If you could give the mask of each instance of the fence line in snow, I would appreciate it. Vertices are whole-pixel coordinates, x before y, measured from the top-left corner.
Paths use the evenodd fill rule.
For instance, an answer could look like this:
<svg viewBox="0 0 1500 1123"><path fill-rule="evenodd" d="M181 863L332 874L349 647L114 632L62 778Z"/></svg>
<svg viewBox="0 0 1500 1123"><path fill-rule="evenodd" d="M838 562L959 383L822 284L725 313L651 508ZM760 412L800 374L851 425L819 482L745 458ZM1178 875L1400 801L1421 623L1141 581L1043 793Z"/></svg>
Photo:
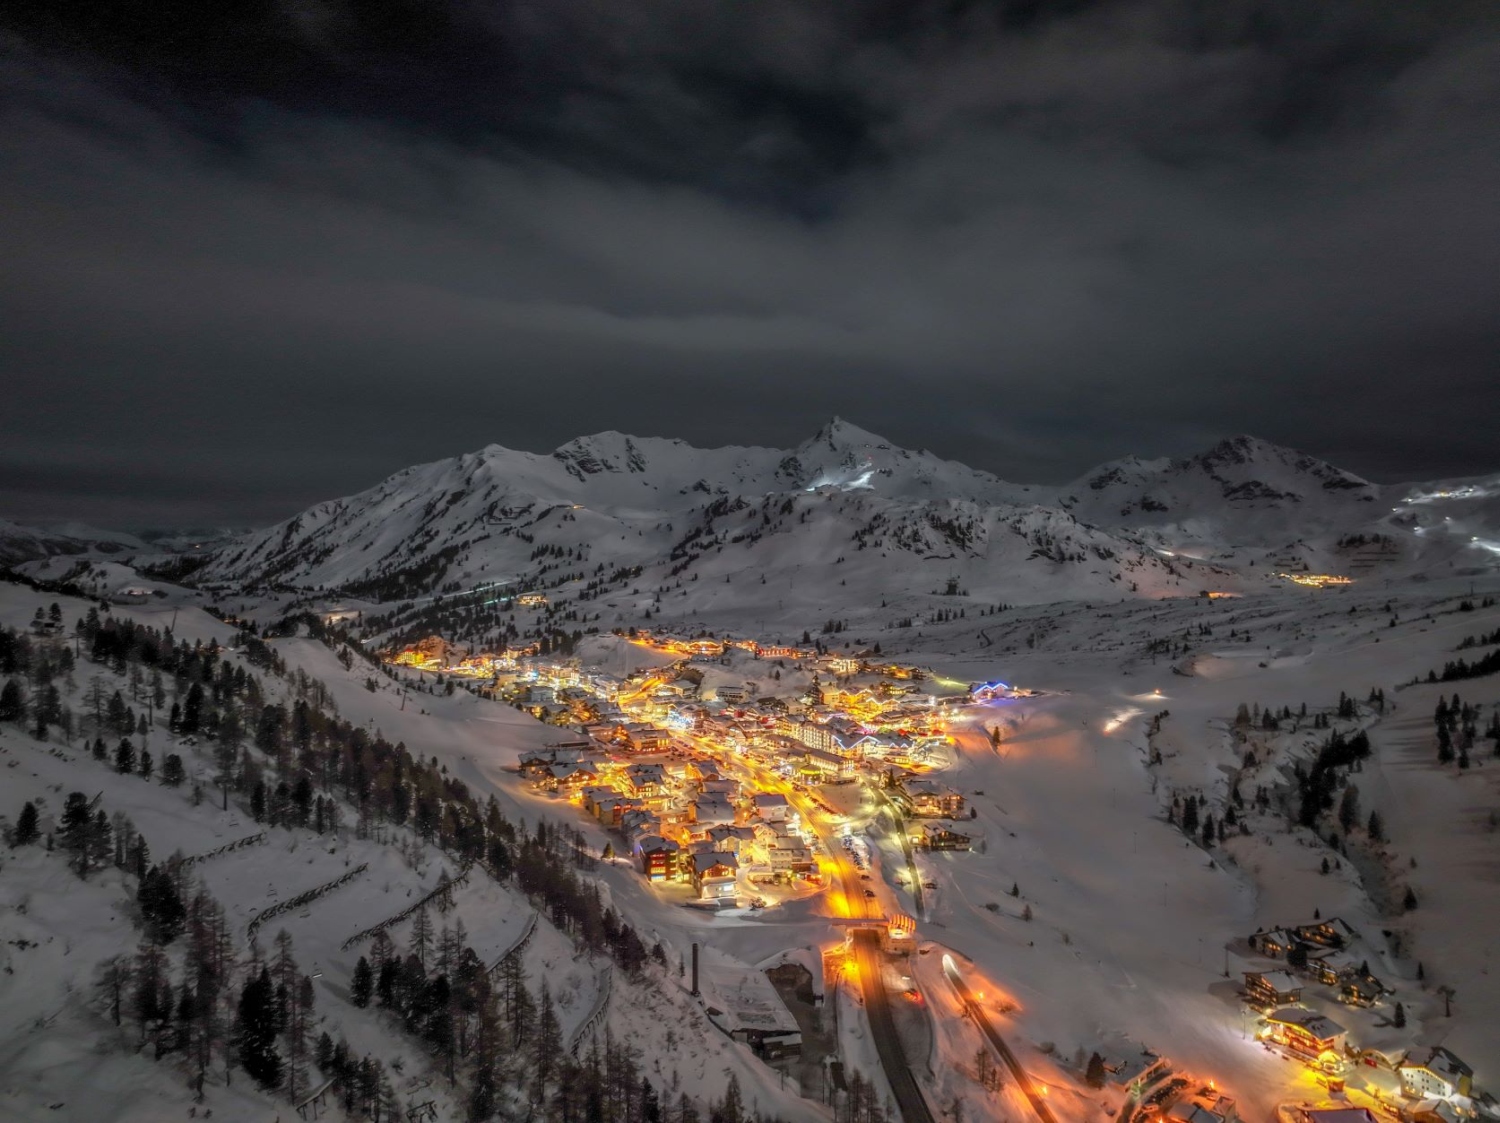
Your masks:
<svg viewBox="0 0 1500 1123"><path fill-rule="evenodd" d="M252 937L263 923L275 916L308 903L340 887L368 869L368 863L362 863L337 879L306 891L285 901L272 905L258 913L250 922L247 928L247 936Z"/></svg>
<svg viewBox="0 0 1500 1123"><path fill-rule="evenodd" d="M574 1035L570 1045L570 1054L576 1057L579 1049L586 1035L600 1023L607 1012L612 992L613 967L605 965L601 992L589 1014Z"/></svg>
<svg viewBox="0 0 1500 1123"><path fill-rule="evenodd" d="M254 834L226 844L203 853L183 858L179 865L184 868L246 847L266 842L266 836L264 832Z"/></svg>
<svg viewBox="0 0 1500 1123"><path fill-rule="evenodd" d="M495 972L505 960L523 950L533 937L537 927L538 915L534 912L530 915L525 929L506 951L500 954L488 968L489 973Z"/></svg>
<svg viewBox="0 0 1500 1123"><path fill-rule="evenodd" d="M457 875L445 884L441 884L402 911L347 938L341 945L341 950L345 950L387 928L401 922L413 914L420 908L441 895L461 885L468 877L473 867L473 862L469 862L462 867Z"/></svg>

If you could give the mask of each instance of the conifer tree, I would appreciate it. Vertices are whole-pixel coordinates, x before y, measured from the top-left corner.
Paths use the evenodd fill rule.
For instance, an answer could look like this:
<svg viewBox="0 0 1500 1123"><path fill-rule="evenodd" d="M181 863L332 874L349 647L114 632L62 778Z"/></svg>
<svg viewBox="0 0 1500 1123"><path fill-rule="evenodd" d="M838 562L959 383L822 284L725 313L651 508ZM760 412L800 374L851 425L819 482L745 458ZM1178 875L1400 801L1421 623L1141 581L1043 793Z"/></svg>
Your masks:
<svg viewBox="0 0 1500 1123"><path fill-rule="evenodd" d="M563 1047L561 1030L548 983L544 979L538 1004L534 1031L529 1049L533 1080L532 1093L533 1102L544 1102L556 1072L558 1059Z"/></svg>
<svg viewBox="0 0 1500 1123"><path fill-rule="evenodd" d="M25 704L20 684L15 678L9 678L0 690L0 721L20 722L25 717Z"/></svg>
<svg viewBox="0 0 1500 1123"><path fill-rule="evenodd" d="M23 806L18 817L12 840L12 846L28 845L38 840L40 834L38 823L39 815L35 804L28 800Z"/></svg>
<svg viewBox="0 0 1500 1123"><path fill-rule="evenodd" d="M60 826L59 835L62 846L69 856L70 866L84 879L93 867L91 839L93 819L87 795L82 792L72 792L66 799Z"/></svg>
<svg viewBox="0 0 1500 1123"><path fill-rule="evenodd" d="M269 1090L278 1087L282 1081L282 1059L276 1048L277 1019L274 989L268 968L262 966L261 971L244 986L239 1003L237 1030L240 1063L261 1088Z"/></svg>
<svg viewBox="0 0 1500 1123"><path fill-rule="evenodd" d="M1089 1087L1097 1089L1103 1088L1106 1081L1106 1072L1102 1056L1097 1052L1093 1052L1088 1059L1085 1075L1085 1081Z"/></svg>
<svg viewBox="0 0 1500 1123"><path fill-rule="evenodd" d="M364 956L360 956L358 960L353 974L351 986L351 999L354 1005L359 1008L364 1008L368 1006L373 992L374 976L370 963Z"/></svg>
<svg viewBox="0 0 1500 1123"><path fill-rule="evenodd" d="M410 947L411 954L415 955L424 969L431 951L433 938L432 924L425 905L417 909L413 917Z"/></svg>

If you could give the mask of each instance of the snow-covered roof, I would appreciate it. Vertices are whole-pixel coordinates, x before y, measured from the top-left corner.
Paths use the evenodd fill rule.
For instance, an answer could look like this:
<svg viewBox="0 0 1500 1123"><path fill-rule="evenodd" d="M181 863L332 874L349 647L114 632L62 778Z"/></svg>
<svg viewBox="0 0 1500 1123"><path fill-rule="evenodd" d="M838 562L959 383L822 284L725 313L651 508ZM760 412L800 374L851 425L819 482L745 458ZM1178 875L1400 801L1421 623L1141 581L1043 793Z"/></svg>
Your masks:
<svg viewBox="0 0 1500 1123"><path fill-rule="evenodd" d="M1347 1029L1325 1016L1305 1007L1294 1006L1281 1008L1268 1015L1268 1020L1287 1025L1297 1026L1318 1039L1325 1040L1345 1033Z"/></svg>
<svg viewBox="0 0 1500 1123"><path fill-rule="evenodd" d="M1424 1069L1453 1083L1462 1077L1472 1077L1474 1071L1453 1052L1442 1046L1433 1046L1424 1058L1414 1054L1401 1064L1402 1069Z"/></svg>
<svg viewBox="0 0 1500 1123"><path fill-rule="evenodd" d="M718 866L724 866L730 869L738 869L738 863L736 858L733 854L716 851L706 851L692 854L692 859L695 872L701 874Z"/></svg>
<svg viewBox="0 0 1500 1123"><path fill-rule="evenodd" d="M1367 1108L1357 1107L1348 1108L1312 1108L1304 1109L1303 1116L1305 1123L1376 1123L1376 1118Z"/></svg>
<svg viewBox="0 0 1500 1123"><path fill-rule="evenodd" d="M1286 971L1272 971L1270 972L1247 972L1247 975L1258 976L1264 984L1278 993L1286 993L1301 989L1302 983Z"/></svg>

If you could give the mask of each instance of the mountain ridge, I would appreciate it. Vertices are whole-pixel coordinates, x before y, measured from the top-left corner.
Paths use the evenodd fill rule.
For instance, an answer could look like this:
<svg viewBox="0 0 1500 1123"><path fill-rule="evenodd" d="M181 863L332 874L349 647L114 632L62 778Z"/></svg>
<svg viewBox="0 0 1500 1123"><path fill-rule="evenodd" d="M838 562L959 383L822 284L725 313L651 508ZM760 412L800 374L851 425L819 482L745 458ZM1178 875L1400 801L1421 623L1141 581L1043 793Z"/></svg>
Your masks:
<svg viewBox="0 0 1500 1123"><path fill-rule="evenodd" d="M564 592L629 570L659 612L662 590L689 582L682 611L708 610L728 596L718 586L779 578L790 588L817 588L831 605L879 595L882 601L929 594L934 586L965 588L996 603L1254 590L1281 568L1334 569L1345 563L1339 542L1385 540L1393 491L1319 458L1248 435L1231 436L1192 456L1149 459L1127 456L1098 466L1067 486L1017 484L925 450L911 450L836 416L792 449L739 444L701 450L683 440L606 431L575 437L548 453L518 452L497 444L399 471L358 494L327 501L224 547L203 570L204 582L226 588L269 584L304 592L333 591L383 600L455 590L494 581ZM1398 549L1380 548L1381 563L1409 562L1432 542L1413 542L1407 528Z"/></svg>

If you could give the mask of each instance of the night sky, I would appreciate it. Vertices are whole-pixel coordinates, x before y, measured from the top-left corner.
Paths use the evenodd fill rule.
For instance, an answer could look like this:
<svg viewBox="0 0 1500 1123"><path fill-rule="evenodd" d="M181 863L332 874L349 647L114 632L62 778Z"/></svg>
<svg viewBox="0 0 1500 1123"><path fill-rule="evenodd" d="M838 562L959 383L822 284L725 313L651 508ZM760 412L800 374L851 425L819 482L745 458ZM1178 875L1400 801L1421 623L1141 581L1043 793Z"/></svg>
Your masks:
<svg viewBox="0 0 1500 1123"><path fill-rule="evenodd" d="M1380 481L1500 470L1500 4L1408 0L1209 0L797 3L780 0L406 0L12 1L0 21L0 518L78 518L114 526L255 524L369 485L394 469L496 443L541 451L602 428L720 443L794 445L835 412L888 437L1024 481L1062 482L1109 456L1185 454L1242 431L1309 450Z"/></svg>

